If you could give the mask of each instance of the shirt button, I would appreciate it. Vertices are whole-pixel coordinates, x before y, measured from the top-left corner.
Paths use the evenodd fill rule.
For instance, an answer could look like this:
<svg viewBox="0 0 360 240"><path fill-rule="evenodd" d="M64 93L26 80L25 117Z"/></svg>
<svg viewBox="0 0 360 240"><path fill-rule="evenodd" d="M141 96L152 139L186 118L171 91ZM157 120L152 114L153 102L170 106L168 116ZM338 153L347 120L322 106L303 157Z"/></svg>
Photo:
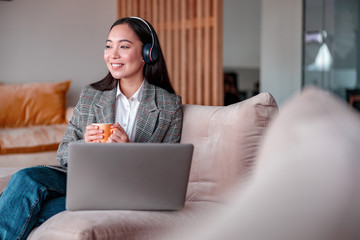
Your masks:
<svg viewBox="0 0 360 240"><path fill-rule="evenodd" d="M134 98L131 98L132 103L134 100Z"/></svg>

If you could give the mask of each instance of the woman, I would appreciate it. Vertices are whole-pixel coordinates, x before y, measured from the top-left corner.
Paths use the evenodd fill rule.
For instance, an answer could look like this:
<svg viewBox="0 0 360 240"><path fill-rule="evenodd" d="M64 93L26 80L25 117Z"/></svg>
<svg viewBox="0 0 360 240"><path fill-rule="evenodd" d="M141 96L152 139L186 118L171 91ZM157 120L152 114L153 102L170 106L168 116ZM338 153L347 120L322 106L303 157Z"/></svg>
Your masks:
<svg viewBox="0 0 360 240"><path fill-rule="evenodd" d="M181 98L175 94L169 78L164 58L154 30L150 24L141 18L130 17L120 19L114 23L110 29L104 53L104 59L109 70L108 75L102 80L84 88L82 92L57 153L58 162L66 171L68 155L68 144L75 141L96 142L102 138L101 131L92 123L116 123L111 126L116 129L107 141L114 143L137 142L180 142L182 119ZM0 239L25 239L34 227L39 225L55 214L65 210L66 174L49 167L34 167L21 170L13 175L7 187L0 198Z"/></svg>

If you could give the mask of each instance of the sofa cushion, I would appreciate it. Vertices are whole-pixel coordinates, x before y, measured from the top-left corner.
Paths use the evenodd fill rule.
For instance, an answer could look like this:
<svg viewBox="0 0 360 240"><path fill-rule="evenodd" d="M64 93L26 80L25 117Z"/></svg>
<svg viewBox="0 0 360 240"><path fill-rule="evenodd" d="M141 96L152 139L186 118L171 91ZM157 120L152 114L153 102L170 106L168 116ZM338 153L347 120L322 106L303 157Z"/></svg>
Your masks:
<svg viewBox="0 0 360 240"><path fill-rule="evenodd" d="M11 128L38 125L45 125L65 123L66 94L70 86L71 81L63 81L65 82L43 83L9 84L0 84L0 112L2 113L0 116L0 128L11 127Z"/></svg>
<svg viewBox="0 0 360 240"><path fill-rule="evenodd" d="M267 131L252 180L244 191L240 191L233 196L233 204L229 211L222 216L218 215L207 228L209 234L205 237L201 228L198 232L202 237L198 236L189 238L180 238L185 239L209 240L214 239L237 239L239 235L244 239L285 239L300 240L359 239L360 233L359 225L360 213L360 173L360 114L349 107L346 103L335 96L317 88L311 87L306 89L300 94L285 103Z"/></svg>
<svg viewBox="0 0 360 240"><path fill-rule="evenodd" d="M30 153L6 154L0 154L0 168L7 167L32 167L38 165L58 165L58 163L56 157L57 151L55 150L53 151L40 152Z"/></svg>
<svg viewBox="0 0 360 240"><path fill-rule="evenodd" d="M194 151L187 195L187 201L224 201L225 191L230 189L236 182L245 180L253 166L264 131L272 118L277 112L277 106L273 97L268 93L262 93L246 100L229 106L223 107L192 105L183 105L184 115L181 142L194 144Z"/></svg>
<svg viewBox="0 0 360 240"><path fill-rule="evenodd" d="M175 211L64 211L50 218L39 227L33 230L27 239L29 240L42 239L61 240L65 239L80 240L113 239L161 239L162 234L169 234L173 232L185 231L194 221L203 217L205 213L212 209L222 207L215 203L195 202L187 202L183 210Z"/></svg>
<svg viewBox="0 0 360 240"><path fill-rule="evenodd" d="M10 179L12 175L13 174L18 171L24 168L22 167L0 167L0 193L4 190Z"/></svg>
<svg viewBox="0 0 360 240"><path fill-rule="evenodd" d="M28 153L48 151L52 151L57 150L58 146L61 141L67 126L66 124L53 124L55 125L32 126L28 127L16 128L4 128L0 129L0 154L19 153Z"/></svg>

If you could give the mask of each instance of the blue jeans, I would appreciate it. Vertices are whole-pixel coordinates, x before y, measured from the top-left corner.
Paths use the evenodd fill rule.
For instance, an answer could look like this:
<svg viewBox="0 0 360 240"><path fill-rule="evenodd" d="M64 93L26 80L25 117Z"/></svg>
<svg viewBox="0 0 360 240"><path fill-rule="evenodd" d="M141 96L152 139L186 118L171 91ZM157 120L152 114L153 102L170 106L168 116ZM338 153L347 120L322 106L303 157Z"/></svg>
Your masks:
<svg viewBox="0 0 360 240"><path fill-rule="evenodd" d="M38 226L52 216L60 212L65 210L66 176L66 174L44 167L34 167L21 170L13 175L10 180L0 199L0 239L3 240L26 239L29 234L34 227Z"/></svg>

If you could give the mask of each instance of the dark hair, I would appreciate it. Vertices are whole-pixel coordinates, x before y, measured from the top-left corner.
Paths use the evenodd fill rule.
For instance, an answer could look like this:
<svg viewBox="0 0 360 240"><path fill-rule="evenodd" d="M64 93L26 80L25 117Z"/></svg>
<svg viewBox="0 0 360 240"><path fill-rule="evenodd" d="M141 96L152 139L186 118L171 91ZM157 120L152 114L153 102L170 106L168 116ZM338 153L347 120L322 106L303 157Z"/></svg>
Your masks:
<svg viewBox="0 0 360 240"><path fill-rule="evenodd" d="M163 54L161 50L160 43L158 42L159 57L155 62L149 63L145 63L144 67L143 72L145 78L149 83L162 88L166 90L170 93L175 93L170 80L167 69L165 60ZM147 26L140 20L135 18L128 17L122 18L114 22L109 31L114 27L121 24L128 24L130 27L136 34L144 45L152 42L151 32ZM111 73L110 72L101 80L90 85L95 89L102 91L106 91L115 88L118 80L112 77ZM157 36L155 31L151 24L146 21L152 29L154 35L155 34L157 40Z"/></svg>

